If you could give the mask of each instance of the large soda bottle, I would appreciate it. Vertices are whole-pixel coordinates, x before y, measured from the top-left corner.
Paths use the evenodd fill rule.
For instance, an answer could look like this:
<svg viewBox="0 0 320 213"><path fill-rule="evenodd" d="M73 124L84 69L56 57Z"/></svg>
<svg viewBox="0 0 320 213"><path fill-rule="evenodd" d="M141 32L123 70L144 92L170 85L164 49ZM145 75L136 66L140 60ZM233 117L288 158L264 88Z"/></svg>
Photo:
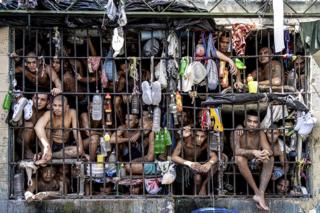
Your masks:
<svg viewBox="0 0 320 213"><path fill-rule="evenodd" d="M98 121L102 119L102 99L101 95L95 95L93 96L92 109L92 119L96 121ZM96 92L99 93L98 89Z"/></svg>

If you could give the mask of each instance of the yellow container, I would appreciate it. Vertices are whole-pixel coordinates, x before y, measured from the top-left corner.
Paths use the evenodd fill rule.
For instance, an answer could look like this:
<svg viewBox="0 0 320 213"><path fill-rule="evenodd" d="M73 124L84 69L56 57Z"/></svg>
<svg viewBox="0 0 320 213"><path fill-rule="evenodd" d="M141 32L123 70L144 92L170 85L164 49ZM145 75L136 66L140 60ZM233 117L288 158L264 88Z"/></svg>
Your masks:
<svg viewBox="0 0 320 213"><path fill-rule="evenodd" d="M104 155L100 154L98 154L97 157L97 163L104 163Z"/></svg>
<svg viewBox="0 0 320 213"><path fill-rule="evenodd" d="M256 81L249 81L248 83L248 87L249 93L257 93L258 86L258 82Z"/></svg>

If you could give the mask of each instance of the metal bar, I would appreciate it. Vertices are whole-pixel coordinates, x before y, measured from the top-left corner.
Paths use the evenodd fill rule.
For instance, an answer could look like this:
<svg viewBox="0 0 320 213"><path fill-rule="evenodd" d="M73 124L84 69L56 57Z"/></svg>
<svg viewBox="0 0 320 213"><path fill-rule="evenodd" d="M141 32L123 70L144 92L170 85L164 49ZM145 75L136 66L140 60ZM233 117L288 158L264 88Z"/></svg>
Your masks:
<svg viewBox="0 0 320 213"><path fill-rule="evenodd" d="M168 18L260 18L259 14L253 13L245 13L237 12L227 13L217 12L218 13L205 12L148 12L130 11L126 13L128 18L142 18L157 17L157 19ZM33 19L35 16L56 17L65 17L66 15L84 17L82 16L91 17L103 17L105 11L56 11L34 10L0 10L0 17L12 16L13 18L15 17L27 15L32 15ZM320 17L320 13L284 13L284 18L293 18L314 17ZM265 13L263 17L268 18L272 18L274 13Z"/></svg>

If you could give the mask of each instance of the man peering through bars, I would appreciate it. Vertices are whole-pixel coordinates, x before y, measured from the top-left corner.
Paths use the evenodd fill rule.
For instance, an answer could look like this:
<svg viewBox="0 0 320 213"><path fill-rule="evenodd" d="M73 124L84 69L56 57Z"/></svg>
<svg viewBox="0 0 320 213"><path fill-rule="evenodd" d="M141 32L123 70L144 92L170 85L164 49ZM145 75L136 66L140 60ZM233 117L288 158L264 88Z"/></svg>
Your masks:
<svg viewBox="0 0 320 213"><path fill-rule="evenodd" d="M71 158L83 155L83 144L80 133L77 129L79 127L76 112L74 109L70 109L68 103L67 98L61 95L60 95L53 98L52 109L52 116L50 111L45 112L43 116L39 119L35 127L36 134L39 139L41 143L42 153L36 156L37 160L35 163L37 165L45 165L52 157L57 158L64 158L62 157ZM72 129L74 139L76 143L71 142L70 135Z"/></svg>
<svg viewBox="0 0 320 213"><path fill-rule="evenodd" d="M259 81L259 85L278 86L283 85L283 83L281 79L281 76L283 71L283 67L281 63L279 61L273 60L271 56L272 52L270 48L266 47L262 47L259 51L259 64L258 70L255 70L251 73L253 77Z"/></svg>
<svg viewBox="0 0 320 213"><path fill-rule="evenodd" d="M245 130L242 125L238 125L235 130L231 135L231 141L232 147L235 157L235 162L239 168L240 172L244 178L248 183L254 192L253 200L257 203L257 207L265 210L269 210L265 200L265 191L268 185L272 173L274 161L273 154L271 147L264 132L260 130L258 130L259 126L259 119L256 111L248 111L244 124ZM254 168L262 165L262 170L260 178L260 184L259 189L257 186L251 172L249 168L249 164Z"/></svg>
<svg viewBox="0 0 320 213"><path fill-rule="evenodd" d="M46 65L44 59L41 62L41 60L37 58L36 54L33 52L29 52L26 56L26 60L24 66L25 67L19 66L15 67L15 72L18 73L23 73L24 71L25 81L26 79L25 85L27 86L31 86L31 88L28 87L24 88L28 91L35 91L37 87L38 89L39 90L44 91L48 91L48 88L50 88L50 82L54 83L55 88L54 86L50 92L55 96L61 93L62 91L62 87L61 82L57 74L56 73L50 66ZM12 57L18 57L18 55L14 53L13 52ZM22 86L24 85L19 85Z"/></svg>
<svg viewBox="0 0 320 213"><path fill-rule="evenodd" d="M177 178L176 180L182 184L182 175L186 175L184 179L186 183L185 187L188 187L190 180L193 180L195 186L196 186L197 191L192 194L198 193L202 195L207 194L207 183L210 177L214 175L217 170L217 162L218 160L217 155L214 151L210 152L210 157L208 161L204 163L199 163L207 157L207 152L208 144L206 143L207 139L207 135L206 132L199 130L196 131L194 137L191 133L190 127L186 127L183 132L183 140L179 141L176 146L172 154L172 161L179 165L177 168ZM212 173L209 173L211 169ZM203 182L203 177L205 179Z"/></svg>
<svg viewBox="0 0 320 213"><path fill-rule="evenodd" d="M24 146L24 158L28 159L32 159L34 155L32 151L32 148L35 144L36 135L34 130L34 126L35 126L39 118L44 114L47 109L48 99L48 95L45 93L39 93L33 95L31 108L29 104L28 107L28 111L24 113L31 113L31 117L29 114L30 119L25 118L24 123L24 128L19 128L18 133L17 142L23 146Z"/></svg>

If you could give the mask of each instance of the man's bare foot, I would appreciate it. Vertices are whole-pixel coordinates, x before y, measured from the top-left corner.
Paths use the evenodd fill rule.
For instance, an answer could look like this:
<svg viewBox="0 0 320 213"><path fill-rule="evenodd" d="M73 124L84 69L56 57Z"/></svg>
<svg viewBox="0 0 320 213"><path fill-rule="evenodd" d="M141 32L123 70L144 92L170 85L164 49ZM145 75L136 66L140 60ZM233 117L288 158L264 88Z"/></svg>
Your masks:
<svg viewBox="0 0 320 213"><path fill-rule="evenodd" d="M42 159L38 160L35 162L35 165L39 166L46 167L47 165L48 160Z"/></svg>
<svg viewBox="0 0 320 213"><path fill-rule="evenodd" d="M262 209L266 211L270 211L269 207L266 205L264 197L260 195L255 195L254 194L253 199Z"/></svg>

